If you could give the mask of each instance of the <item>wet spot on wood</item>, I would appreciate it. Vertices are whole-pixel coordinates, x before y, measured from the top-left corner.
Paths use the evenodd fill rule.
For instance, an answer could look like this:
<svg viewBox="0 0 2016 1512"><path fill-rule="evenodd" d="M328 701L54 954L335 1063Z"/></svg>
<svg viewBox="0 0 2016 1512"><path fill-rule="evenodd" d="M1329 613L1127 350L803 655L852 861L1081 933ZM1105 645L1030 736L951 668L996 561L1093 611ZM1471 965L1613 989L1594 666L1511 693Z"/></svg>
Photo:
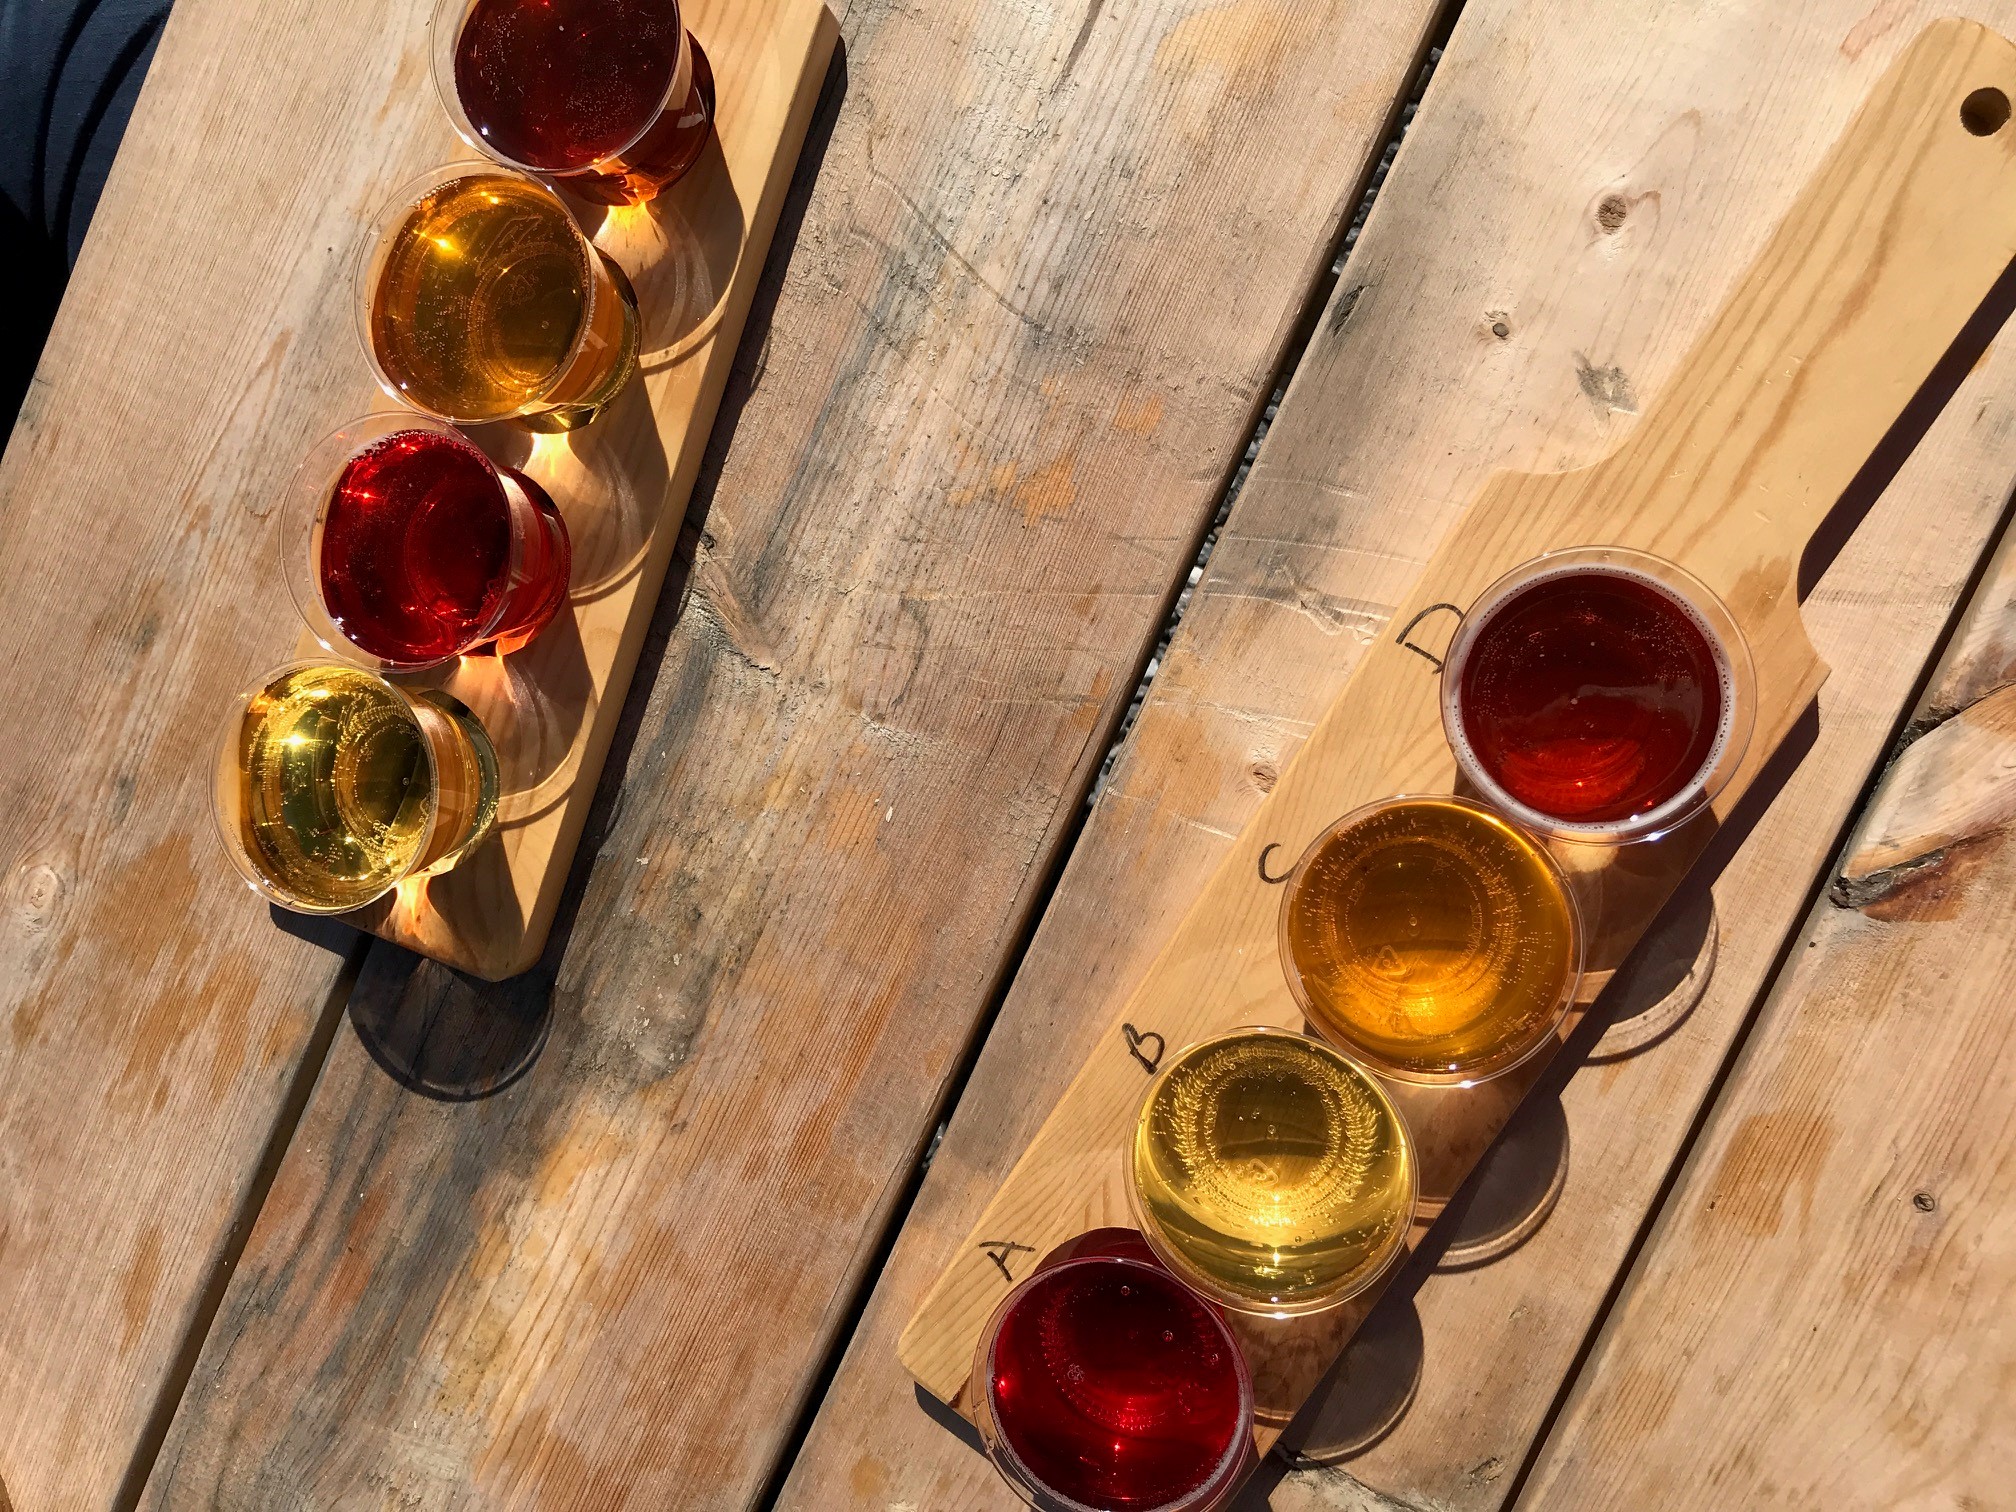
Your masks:
<svg viewBox="0 0 2016 1512"><path fill-rule="evenodd" d="M1262 97L1273 87L1287 58L1319 42L1316 34L1298 23L1302 18L1279 0L1231 0L1227 3L1189 11L1169 32L1156 53L1157 70L1187 80L1202 78L1218 82L1222 97L1227 103Z"/></svg>
<svg viewBox="0 0 2016 1512"><path fill-rule="evenodd" d="M1859 58L1869 45L1889 32L1915 8L1911 0L1881 0L1850 28L1839 47L1841 54L1851 61Z"/></svg>
<svg viewBox="0 0 2016 1512"><path fill-rule="evenodd" d="M1679 1390L1681 1377L1677 1371L1632 1365L1615 1392L1618 1407L1629 1430L1649 1437L1667 1420Z"/></svg>
<svg viewBox="0 0 2016 1512"><path fill-rule="evenodd" d="M1810 1215L1819 1170L1834 1139L1833 1125L1815 1113L1792 1110L1751 1115L1738 1126L1716 1173L1702 1218L1705 1222L1733 1226L1746 1237L1768 1237L1779 1233L1785 1219L1784 1207L1788 1196L1798 1202L1801 1223Z"/></svg>
<svg viewBox="0 0 2016 1512"><path fill-rule="evenodd" d="M547 1409L539 1408L507 1427L478 1466L479 1479L495 1465L496 1479L526 1494L526 1505L558 1505L578 1501L582 1488L594 1487L598 1512L620 1512L631 1503L630 1491L597 1466L553 1424Z"/></svg>
<svg viewBox="0 0 2016 1512"><path fill-rule="evenodd" d="M882 1461L872 1456L864 1456L854 1465L850 1474L850 1484L856 1496L866 1499L880 1496L886 1488L888 1479L887 1469Z"/></svg>
<svg viewBox="0 0 2016 1512"><path fill-rule="evenodd" d="M178 971L136 1015L125 1032L126 1057L113 1088L113 1105L129 1109L144 1106L157 1112L165 1106L172 1089L182 1081L186 1068L178 1064L179 1051L206 1030L212 1031L215 1044L209 1087L214 1099L221 1101L236 1081L245 1057L247 1029L258 979L240 952L225 952L197 982Z"/></svg>
<svg viewBox="0 0 2016 1512"><path fill-rule="evenodd" d="M342 1250L329 1274L323 1295L326 1304L336 1316L348 1316L355 1311L369 1288L374 1271L376 1234L387 1210L388 1196L383 1186L370 1188L355 1204Z"/></svg>
<svg viewBox="0 0 2016 1512"><path fill-rule="evenodd" d="M1073 477L1073 460L1065 455L1030 473L1021 480L1013 495L1013 502L1022 512L1025 525L1032 526L1044 518L1065 515L1076 501L1078 494Z"/></svg>
<svg viewBox="0 0 2016 1512"><path fill-rule="evenodd" d="M1014 462L997 463L988 469L983 480L947 490L946 503L956 507L985 502L1004 502L1021 511L1025 526L1044 518L1065 515L1078 498L1075 476L1075 458L1069 452L1044 465L1025 472ZM1154 418L1159 424L1159 401L1149 401L1158 405ZM1115 428L1122 428L1120 418L1116 417Z"/></svg>

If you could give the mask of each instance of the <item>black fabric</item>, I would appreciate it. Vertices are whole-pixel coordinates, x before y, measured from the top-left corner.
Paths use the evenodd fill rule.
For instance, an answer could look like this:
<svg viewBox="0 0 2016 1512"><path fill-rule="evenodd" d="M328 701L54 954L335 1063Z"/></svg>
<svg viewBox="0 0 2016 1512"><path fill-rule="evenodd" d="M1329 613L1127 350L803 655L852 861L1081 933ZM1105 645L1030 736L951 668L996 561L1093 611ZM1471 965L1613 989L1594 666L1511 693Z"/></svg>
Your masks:
<svg viewBox="0 0 2016 1512"><path fill-rule="evenodd" d="M0 263L4 263L6 297L0 301L0 431L10 430L169 11L170 0L0 0L0 201Z"/></svg>

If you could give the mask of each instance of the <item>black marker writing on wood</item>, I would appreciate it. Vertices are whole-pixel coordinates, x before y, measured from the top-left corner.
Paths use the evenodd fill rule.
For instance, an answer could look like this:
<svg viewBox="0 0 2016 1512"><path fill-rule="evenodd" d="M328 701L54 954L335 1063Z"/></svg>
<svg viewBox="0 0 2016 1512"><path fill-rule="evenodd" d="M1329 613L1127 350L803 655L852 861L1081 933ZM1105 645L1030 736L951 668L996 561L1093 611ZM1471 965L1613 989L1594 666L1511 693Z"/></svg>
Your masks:
<svg viewBox="0 0 2016 1512"><path fill-rule="evenodd" d="M988 1255L1006 1280L1012 1283L1015 1279L1008 1262L1010 1257L1016 1253L1034 1253L1034 1248L1014 1241L980 1241L977 1247Z"/></svg>
<svg viewBox="0 0 2016 1512"><path fill-rule="evenodd" d="M1166 1049L1166 1042L1160 1034L1152 1031L1144 1032L1138 1030L1130 1023L1123 1023L1123 1031L1130 1053L1152 1077L1158 1070L1160 1061ZM1152 1054L1146 1047L1151 1040L1153 1044Z"/></svg>

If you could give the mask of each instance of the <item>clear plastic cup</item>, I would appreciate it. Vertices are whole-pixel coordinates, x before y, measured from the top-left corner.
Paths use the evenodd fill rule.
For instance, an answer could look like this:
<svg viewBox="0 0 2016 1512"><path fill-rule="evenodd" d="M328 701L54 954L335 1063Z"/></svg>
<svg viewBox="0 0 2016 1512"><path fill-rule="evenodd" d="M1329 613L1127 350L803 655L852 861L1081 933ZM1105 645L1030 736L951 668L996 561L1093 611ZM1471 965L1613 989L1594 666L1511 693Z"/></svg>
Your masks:
<svg viewBox="0 0 2016 1512"><path fill-rule="evenodd" d="M285 909L314 915L347 912L380 898L408 878L439 873L456 865L490 832L500 794L496 755L482 724L465 705L438 690L407 690L368 670L347 664L301 661L275 668L235 699L219 736L213 782L213 810L226 854L254 890Z"/></svg>
<svg viewBox="0 0 2016 1512"><path fill-rule="evenodd" d="M1106 1512L1120 1504L1135 1512L1215 1512L1227 1505L1254 1461L1252 1380L1241 1349L1218 1311L1174 1277L1131 1230L1101 1230L1052 1254L1006 1296L982 1332L971 1377L976 1423L989 1460L1025 1503L1044 1512ZM1186 1444L1199 1448L1188 1464L1173 1468L1166 1457Z"/></svg>
<svg viewBox="0 0 2016 1512"><path fill-rule="evenodd" d="M438 0L431 23L432 72L442 103L457 132L468 145L505 165L547 177L589 200L616 205L646 202L686 174L697 162L713 131L715 88L711 65L682 22L677 0Z"/></svg>
<svg viewBox="0 0 2016 1512"><path fill-rule="evenodd" d="M439 167L403 186L374 220L360 251L356 280L358 329L374 373L387 395L428 415L463 425L518 419L534 429L565 430L586 423L613 401L636 372L639 329L634 293L621 269L594 246L562 199L537 178L484 161L465 161Z"/></svg>
<svg viewBox="0 0 2016 1512"><path fill-rule="evenodd" d="M1501 814L1464 798L1400 796L1365 805L1332 824L1311 843L1287 878L1278 922L1279 948L1286 980L1309 1022L1322 1037L1384 1078L1422 1085L1467 1085L1502 1075L1524 1062L1555 1036L1576 995L1583 957L1583 931L1574 893L1544 841Z"/></svg>
<svg viewBox="0 0 2016 1512"><path fill-rule="evenodd" d="M336 656L380 671L410 671L437 665L491 644L503 653L520 648L549 624L567 599L572 548L564 520L543 488L513 469L499 467L454 426L409 412L383 412L350 422L310 449L291 485L282 508L281 567L292 598L319 645Z"/></svg>
<svg viewBox="0 0 2016 1512"><path fill-rule="evenodd" d="M1587 547L1552 552L1530 560L1494 582L1467 611L1443 662L1440 699L1444 731L1463 776L1487 802L1542 834L1585 843L1614 844L1657 839L1707 809L1743 763L1754 718L1755 680L1748 644L1730 611L1706 585L1673 563L1626 547Z"/></svg>
<svg viewBox="0 0 2016 1512"><path fill-rule="evenodd" d="M1215 1304L1244 1313L1281 1318L1328 1310L1366 1291L1403 1255L1418 1201L1418 1168L1411 1134L1399 1109L1374 1077L1337 1049L1296 1031L1260 1026L1235 1030L1190 1045L1169 1060L1148 1088L1126 1158L1129 1193L1140 1230L1165 1268Z"/></svg>

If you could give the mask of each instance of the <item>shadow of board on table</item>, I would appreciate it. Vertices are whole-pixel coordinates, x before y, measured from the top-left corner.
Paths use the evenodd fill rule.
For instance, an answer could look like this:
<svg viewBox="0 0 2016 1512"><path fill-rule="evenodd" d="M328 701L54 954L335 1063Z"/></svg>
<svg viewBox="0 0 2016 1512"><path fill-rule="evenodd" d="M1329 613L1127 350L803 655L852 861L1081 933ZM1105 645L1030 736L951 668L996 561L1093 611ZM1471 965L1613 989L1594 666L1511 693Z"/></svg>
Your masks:
<svg viewBox="0 0 2016 1512"><path fill-rule="evenodd" d="M785 200L691 497L542 959L531 971L500 983L486 982L381 941L371 941L347 1008L351 1026L374 1063L403 1088L437 1100L462 1103L492 1096L520 1080L537 1062L552 1033L554 988L594 858L613 824L646 708L650 702L678 621L724 457L761 370L755 358L768 339L780 291L847 87L845 43L837 46ZM705 328L741 247L742 213L707 188L713 173L725 183L725 168L702 159L691 195L674 195L654 214L670 231L682 223L693 229L696 245L675 265L680 277L709 280L717 295L687 294L645 327L646 363ZM336 952L359 946L358 932L339 922L272 911L277 927ZM622 573L621 553L604 552L582 595L604 592ZM605 421L578 432L597 465L615 466L615 457L597 453L591 440ZM508 460L517 455L519 442L502 434L481 439ZM632 488L639 500L661 498L663 489ZM664 275L647 268L639 296ZM659 453L655 476L664 479L669 462ZM611 436L631 428L613 414ZM641 404L641 385L627 398Z"/></svg>
<svg viewBox="0 0 2016 1512"><path fill-rule="evenodd" d="M9 293L0 312L0 428L12 429L171 6L164 0L0 0L0 166L0 274Z"/></svg>

